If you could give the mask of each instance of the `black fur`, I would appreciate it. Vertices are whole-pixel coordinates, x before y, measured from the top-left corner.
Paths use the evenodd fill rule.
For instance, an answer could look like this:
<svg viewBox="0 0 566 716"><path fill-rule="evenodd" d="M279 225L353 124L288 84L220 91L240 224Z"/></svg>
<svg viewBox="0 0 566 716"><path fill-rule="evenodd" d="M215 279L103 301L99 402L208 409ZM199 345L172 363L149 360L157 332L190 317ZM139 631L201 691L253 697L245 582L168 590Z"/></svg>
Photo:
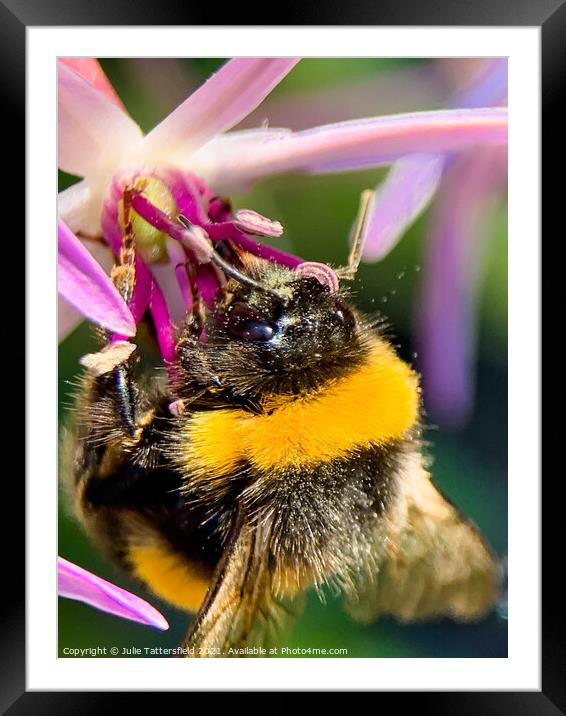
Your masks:
<svg viewBox="0 0 566 716"><path fill-rule="evenodd" d="M197 390L211 391L218 398L241 404L247 402L252 406L265 394L303 394L322 386L329 378L339 378L360 366L368 355L370 339L375 337L376 320L370 321L358 314L348 305L346 293L329 293L316 279L300 277L290 270L267 262L253 261L248 266L248 272L259 283L268 285L288 297L286 306L270 294L230 282L215 311L209 313L202 336L193 335L191 320L187 325L179 343L180 380L176 387L179 394L191 398ZM230 312L233 306L243 303L252 307L263 320L276 328L273 338L265 342L255 342L232 336L229 329Z"/></svg>

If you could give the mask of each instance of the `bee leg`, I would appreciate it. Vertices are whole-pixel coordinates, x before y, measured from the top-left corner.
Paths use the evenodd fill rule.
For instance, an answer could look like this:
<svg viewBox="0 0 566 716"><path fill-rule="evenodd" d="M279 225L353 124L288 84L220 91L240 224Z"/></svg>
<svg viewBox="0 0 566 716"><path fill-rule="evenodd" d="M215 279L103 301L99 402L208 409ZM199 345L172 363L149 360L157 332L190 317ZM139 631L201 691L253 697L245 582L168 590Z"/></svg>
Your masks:
<svg viewBox="0 0 566 716"><path fill-rule="evenodd" d="M124 430L130 439L137 442L141 436L142 429L138 425L137 404L138 390L130 375L130 370L128 366L122 365L114 370L113 377L117 411Z"/></svg>
<svg viewBox="0 0 566 716"><path fill-rule="evenodd" d="M131 357L136 347L128 341L117 340L107 343L112 338L107 332L103 332L101 338L107 344L99 353L86 355L80 361L95 378L94 391L102 399L111 400L115 414L126 438L135 442L140 438L141 432L138 425L139 417L137 408L139 392L132 374L134 362ZM135 260L136 252L131 203L134 187L125 187L123 194L123 219L124 227L119 259L119 263L115 264L111 272L111 279L125 302L129 304L132 298L136 281Z"/></svg>

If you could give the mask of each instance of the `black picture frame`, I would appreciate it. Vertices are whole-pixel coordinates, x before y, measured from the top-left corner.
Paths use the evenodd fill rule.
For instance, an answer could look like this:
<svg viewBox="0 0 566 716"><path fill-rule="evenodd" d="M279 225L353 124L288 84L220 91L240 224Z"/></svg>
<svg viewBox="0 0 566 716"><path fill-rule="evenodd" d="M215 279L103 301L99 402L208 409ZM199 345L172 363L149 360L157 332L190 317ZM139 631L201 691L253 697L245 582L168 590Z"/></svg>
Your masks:
<svg viewBox="0 0 566 716"><path fill-rule="evenodd" d="M563 0L515 0L511 3L500 0L437 0L425 3L414 0L381 0L379 4L365 0L351 0L346 4L328 4L323 8L314 4L286 4L284 24L348 25L501 26L539 26L542 38L542 105L545 140L543 151L545 174L560 177L561 146L558 125L564 121L558 109L565 70L566 5ZM244 7L227 7L220 12L167 0L157 3L146 0L114 0L110 3L90 3L73 0L1 0L0 7L1 94L6 135L25 143L25 96L26 26L105 25L208 25L221 16L223 25L259 25L257 15L248 18ZM406 708L410 699L421 714L534 714L541 716L566 713L566 647L563 619L564 610L557 556L562 537L561 521L554 517L560 508L552 482L543 495L543 571L541 692L510 692L376 693L381 708L385 699L402 700ZM21 479L4 480L4 505L20 505L18 519L5 539L6 551L13 564L5 566L10 588L5 587L6 605L1 613L2 628L0 632L0 706L2 713L21 714L110 712L127 704L131 709L133 694L27 692L25 675L24 482L22 473ZM558 201L558 192L563 193L562 183L549 180L544 184L548 192L543 203L545 226L560 225L558 213L563 202ZM11 236L21 234L24 205L24 183L16 180L10 170L11 203L22 208ZM149 693L142 696L146 708L157 702ZM11 361L25 360L19 341L20 351ZM21 392L15 399L18 405L23 405ZM33 396L27 395L28 406L33 404Z"/></svg>

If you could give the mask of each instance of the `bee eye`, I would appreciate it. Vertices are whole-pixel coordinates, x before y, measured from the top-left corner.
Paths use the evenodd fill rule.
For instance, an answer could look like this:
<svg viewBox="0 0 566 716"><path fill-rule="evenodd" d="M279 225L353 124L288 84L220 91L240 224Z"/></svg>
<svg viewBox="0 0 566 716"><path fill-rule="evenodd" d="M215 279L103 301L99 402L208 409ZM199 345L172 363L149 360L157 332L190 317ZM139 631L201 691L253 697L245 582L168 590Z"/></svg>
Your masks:
<svg viewBox="0 0 566 716"><path fill-rule="evenodd" d="M338 324L344 326L348 328L352 328L355 322L354 317L350 309L344 301L338 300L336 303L334 314L334 318Z"/></svg>
<svg viewBox="0 0 566 716"><path fill-rule="evenodd" d="M267 342L275 335L275 327L269 322L264 320L256 310L244 303L235 303L230 312L227 323L227 330L231 336L253 342Z"/></svg>

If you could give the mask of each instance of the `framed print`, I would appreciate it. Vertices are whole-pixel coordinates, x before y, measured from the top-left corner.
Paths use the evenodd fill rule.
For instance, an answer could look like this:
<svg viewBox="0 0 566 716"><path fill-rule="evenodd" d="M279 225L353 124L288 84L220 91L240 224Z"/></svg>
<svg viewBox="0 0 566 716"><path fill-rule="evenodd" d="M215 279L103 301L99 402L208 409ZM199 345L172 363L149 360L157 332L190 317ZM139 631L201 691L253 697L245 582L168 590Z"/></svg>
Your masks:
<svg viewBox="0 0 566 716"><path fill-rule="evenodd" d="M396 16L365 18L365 27L333 26L261 27L169 25L167 5L157 25L151 9L131 28L116 5L106 19L76 15L83 7L6 9L8 106L23 100L25 59L27 288L26 634L7 646L6 705L13 711L81 708L80 692L62 704L58 692L209 690L373 690L426 699L432 712L558 712L565 705L559 658L563 638L553 626L554 605L541 603L541 526L553 552L555 523L541 514L539 404L540 107L559 98L561 8L548 7L547 17L508 18L493 6L491 27L479 27L474 16L415 17L397 28ZM20 623L12 610L4 618L8 637Z"/></svg>
<svg viewBox="0 0 566 716"><path fill-rule="evenodd" d="M108 556L139 582L146 602L167 602L150 623L158 632L133 626L120 643L114 619L86 626L84 608L62 599L59 610L59 658L93 655L185 656L507 657L503 556L506 552L506 470L506 420L504 399L488 403L504 408L485 442L470 440L470 450L481 455L498 528L489 533L489 514L478 510L472 518L460 516L432 485L425 464L440 482L450 462L442 452L444 439L456 451L446 429L486 423L464 360L474 326L455 332L468 318L474 290L460 294L472 271L485 272L481 240L467 241L461 226L501 251L506 239L505 200L507 165L505 107L473 108L503 100L507 93L507 58L424 60L420 59L238 58L230 60L100 60L59 58L59 165L92 178L91 169L77 165L86 142L82 131L74 148L68 149L80 112L75 100L75 83L113 69L155 77L162 88L171 72L213 74L154 129L146 131L147 141L171 140L181 112L183 132L198 144L185 162L173 158L151 170L145 157L102 205L102 223L88 227L85 209L67 208L68 200L85 186L60 175L59 286L65 301L60 310L60 377L72 389L62 391L60 477L66 497L59 525L60 591L64 597L82 596L103 576L105 595L115 575L99 564L80 527L97 542L111 542ZM97 467L91 476L83 462L99 461L89 451L111 442L118 455L136 448L109 406L113 393L91 396L83 379L110 350L129 351L134 344L121 339L99 353L67 305L104 327L114 309L96 315L91 293L83 307L74 254L106 235L126 262L125 236L114 218L131 211L137 266L132 266L132 307L143 290L142 270L156 282L148 308L155 334L139 352L158 352L158 364L133 367L128 382L141 401L143 377L156 387L165 363L167 407L139 446L139 466L144 484L163 483L166 492L139 503L139 487L118 501L103 495ZM397 352L380 315L396 310L414 286L422 299L422 314L416 318L422 349L422 388L402 343ZM400 114L399 94L415 99L411 82L437 81L438 74L467 75L447 104L466 109ZM383 262L433 193L437 209L421 265L405 255L396 266ZM448 177L437 156L423 155L423 141L445 142L457 123L473 121L473 132L487 131L481 150L473 143ZM437 633L439 646L431 647L432 630L421 627L388 633L369 628L379 615L413 623L448 615L466 623L484 617L481 644L468 640L479 627ZM398 142L411 121L419 151L395 167L376 192L363 187L380 182L375 145ZM323 105L320 116L300 99L303 83L338 76L339 108ZM384 84L373 91L388 107L388 117L350 119L343 106L348 90L357 117L376 77ZM262 121L251 114L230 134L217 131L255 106L267 89L271 91L255 111L292 130L252 129ZM357 211L345 200L345 226L337 227L342 197L361 196L350 252L340 268L339 252ZM271 564L254 563L252 545L235 547L260 527L267 530L260 550ZM298 257L318 258L321 235L328 251L336 240L335 268ZM240 193L250 178L273 173L264 194ZM470 487L450 475L442 489L471 502ZM430 413L437 416L435 438L419 417L420 390ZM440 542L423 564L408 543ZM398 605L374 589L377 568L383 585L388 574ZM215 393L193 372L211 365L219 392ZM250 570L237 596L230 586L234 559L243 575ZM217 496L207 477L226 469L225 482ZM160 290L170 316L164 320L152 301ZM311 208L320 194L336 208L329 213ZM210 263L236 283L218 285ZM202 627L187 637L187 610ZM397 551L410 567L403 578L393 557ZM166 219L174 203L184 230ZM378 264L384 275L362 276L366 265ZM292 168L310 173L299 189ZM498 258L493 283L505 291ZM431 139L432 122L442 123L442 138ZM236 255L230 259L218 252L226 240ZM285 153L268 169L268 150ZM406 511L424 511L421 527ZM240 485L235 495L222 496L228 484ZM194 540L201 546L193 559L186 557ZM224 521L234 522L235 535L224 534ZM231 299L224 308L220 301L229 284ZM129 152L118 128L119 152ZM185 444L193 444L200 454L185 454ZM381 555L379 545L390 541L392 550ZM393 97L385 98L387 82L394 83ZM241 518L229 516L241 500ZM203 328L192 320L202 310ZM259 164L245 165L256 151ZM107 117L103 137L112 137ZM165 255L175 260L172 276ZM467 469L460 453L457 470ZM368 313L355 312L366 301ZM337 595L345 596L345 614Z"/></svg>

